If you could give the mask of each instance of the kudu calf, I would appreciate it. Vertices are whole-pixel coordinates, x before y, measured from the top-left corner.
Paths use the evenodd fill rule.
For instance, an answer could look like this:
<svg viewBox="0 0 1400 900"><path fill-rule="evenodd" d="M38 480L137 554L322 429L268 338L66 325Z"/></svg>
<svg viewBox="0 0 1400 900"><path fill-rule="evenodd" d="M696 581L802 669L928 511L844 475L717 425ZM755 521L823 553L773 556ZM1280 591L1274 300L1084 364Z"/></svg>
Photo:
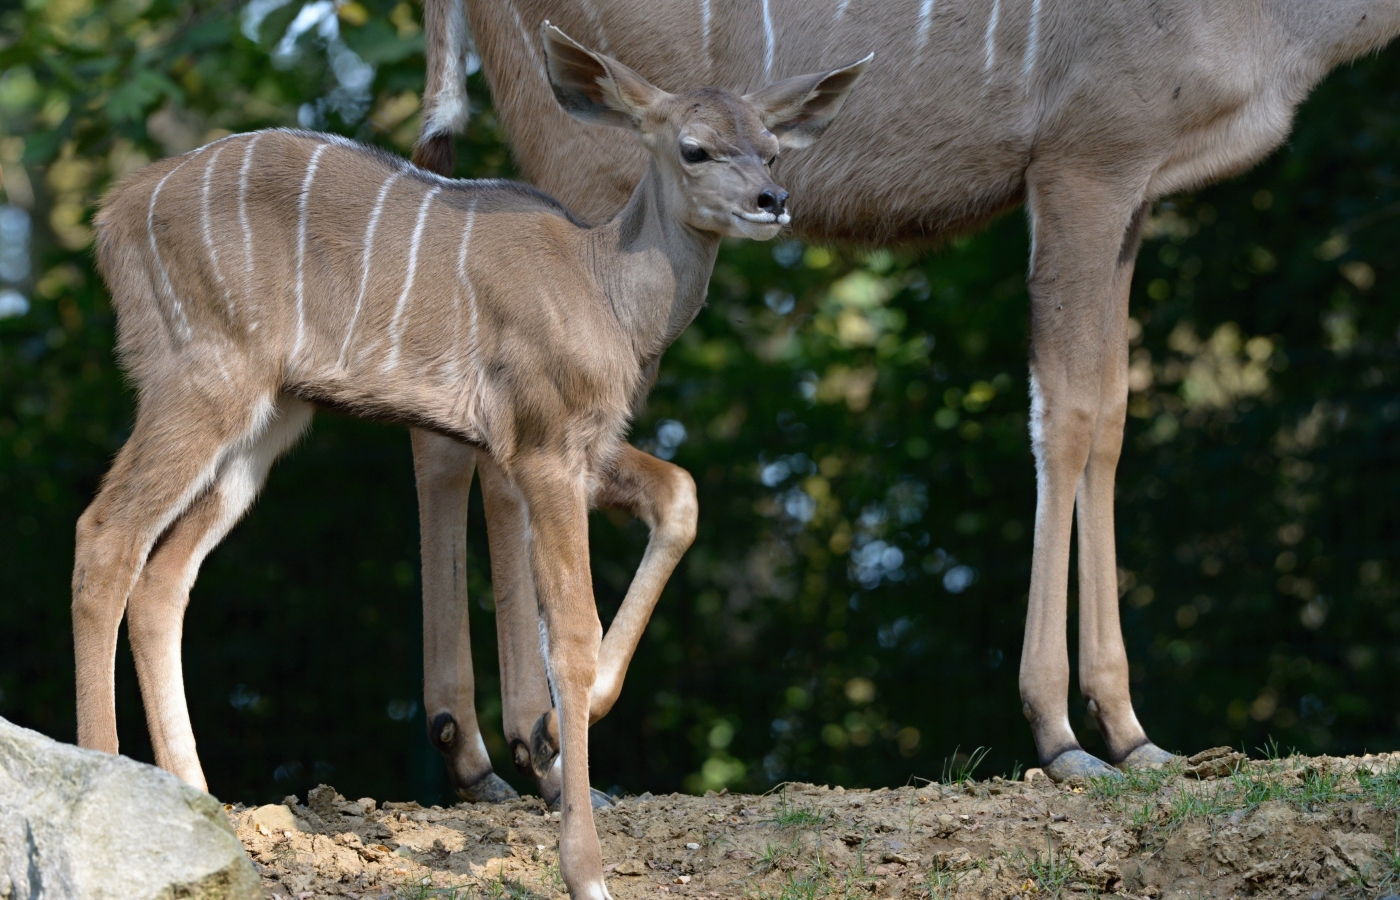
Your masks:
<svg viewBox="0 0 1400 900"><path fill-rule="evenodd" d="M183 612L200 562L252 502L272 463L306 428L316 403L423 427L476 447L491 460L525 509L530 575L539 592L538 626L558 715L563 817L560 851L563 877L574 897L606 898L588 785L586 732L602 634L591 591L586 528L590 495L609 478L623 449L620 437L648 367L701 308L721 235L771 239L787 220L786 195L769 173L780 146L803 146L834 117L866 63L784 81L745 97L714 89L666 94L615 60L589 52L546 23L541 30L554 97L574 117L634 130L652 160L623 211L599 228L584 228L551 198L516 183L445 180L381 152L333 137L279 130L234 136L139 171L110 194L97 220L98 263L118 311L118 351L139 392L135 428L78 525L73 591L79 739L82 746L116 752L113 674L117 632L125 611L157 762L190 783L204 787L181 684L180 637Z"/></svg>
<svg viewBox="0 0 1400 900"><path fill-rule="evenodd" d="M636 68L663 88L700 72L719 85L761 84L777 73L806 70L835 46L888 47L862 84L862 101L812 150L785 155L777 170L802 200L791 225L798 237L865 243L933 241L973 229L1024 202L1031 231L1031 432L1038 492L1020 691L1042 764L1053 779L1113 771L1082 749L1070 724L1067 601L1071 533L1078 523L1079 686L1103 734L1108 762L1124 767L1160 764L1171 757L1152 743L1134 713L1118 607L1113 497L1127 404L1128 295L1143 222L1157 198L1219 181L1257 162L1285 139L1300 101L1334 67L1385 45L1400 33L1398 0L1156 0L1142 4L1098 0L923 0L917 3L853 3L848 0L763 0L753 3L716 3L711 0L425 0L428 72L423 136L416 157L438 168L450 167L452 135L467 119L463 74L469 24L501 120L524 175L586 218L605 218L620 208L645 160L643 153L619 154L603 135L554 110L533 26L547 15L607 47L627 47ZM549 703L532 680L503 671L506 733L521 753L531 724ZM507 606L497 610L502 644L512 643L517 673L541 668L530 656L528 616ZM528 611L530 586L519 569L496 565L497 595ZM520 516L503 494L488 511L488 526ZM447 540L447 529L424 530L424 542Z"/></svg>

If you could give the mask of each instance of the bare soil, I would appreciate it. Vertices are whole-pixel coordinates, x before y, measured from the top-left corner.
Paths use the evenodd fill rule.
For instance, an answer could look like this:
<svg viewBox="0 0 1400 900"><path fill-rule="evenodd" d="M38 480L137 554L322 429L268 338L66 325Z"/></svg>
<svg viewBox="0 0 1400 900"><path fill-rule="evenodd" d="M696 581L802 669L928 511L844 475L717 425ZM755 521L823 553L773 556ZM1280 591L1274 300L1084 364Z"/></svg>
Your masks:
<svg viewBox="0 0 1400 900"><path fill-rule="evenodd" d="M1032 781L973 780L868 791L792 783L763 796L724 794L627 797L597 814L608 888L616 900L665 897L818 900L822 898L1071 898L1388 897L1400 886L1400 753L1356 758L1302 757L1249 761L1223 747L1166 770L1057 786L1032 771ZM533 797L498 805L466 803L447 808L347 799L325 786L312 790L305 805L290 797L281 806L227 807L239 837L258 866L268 897L289 900L316 898L557 898L565 896L557 861L558 816Z"/></svg>

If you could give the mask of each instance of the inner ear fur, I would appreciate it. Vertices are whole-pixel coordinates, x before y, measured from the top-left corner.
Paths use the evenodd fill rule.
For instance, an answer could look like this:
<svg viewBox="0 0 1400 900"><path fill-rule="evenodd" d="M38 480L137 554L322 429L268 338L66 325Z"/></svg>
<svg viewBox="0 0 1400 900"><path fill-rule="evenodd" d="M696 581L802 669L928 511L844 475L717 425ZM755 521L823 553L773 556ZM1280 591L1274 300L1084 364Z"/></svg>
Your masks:
<svg viewBox="0 0 1400 900"><path fill-rule="evenodd" d="M853 86L873 59L873 52L861 60L826 73L803 75L782 80L745 97L747 101L757 108L764 124L778 139L782 149L796 149L808 146L823 132L839 111Z"/></svg>
<svg viewBox="0 0 1400 900"><path fill-rule="evenodd" d="M549 79L556 100L567 113L585 122L637 129L645 117L647 110L669 96L628 67L606 56L586 49L546 20L540 28L546 54Z"/></svg>

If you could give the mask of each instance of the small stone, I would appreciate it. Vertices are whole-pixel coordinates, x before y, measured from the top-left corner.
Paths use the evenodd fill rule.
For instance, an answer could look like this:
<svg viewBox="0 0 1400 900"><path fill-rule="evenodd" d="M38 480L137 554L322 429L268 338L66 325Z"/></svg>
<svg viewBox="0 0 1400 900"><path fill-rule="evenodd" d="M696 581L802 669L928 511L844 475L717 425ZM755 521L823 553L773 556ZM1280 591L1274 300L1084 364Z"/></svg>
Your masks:
<svg viewBox="0 0 1400 900"><path fill-rule="evenodd" d="M1023 781L1028 784L1032 783L1039 779L1045 779L1046 776L1042 768L1030 768L1023 774Z"/></svg>
<svg viewBox="0 0 1400 900"><path fill-rule="evenodd" d="M687 850L695 851L700 849L700 844L695 842L688 842L685 846Z"/></svg>
<svg viewBox="0 0 1400 900"><path fill-rule="evenodd" d="M675 878L673 883L683 885L689 884L691 880L691 875L677 875Z"/></svg>

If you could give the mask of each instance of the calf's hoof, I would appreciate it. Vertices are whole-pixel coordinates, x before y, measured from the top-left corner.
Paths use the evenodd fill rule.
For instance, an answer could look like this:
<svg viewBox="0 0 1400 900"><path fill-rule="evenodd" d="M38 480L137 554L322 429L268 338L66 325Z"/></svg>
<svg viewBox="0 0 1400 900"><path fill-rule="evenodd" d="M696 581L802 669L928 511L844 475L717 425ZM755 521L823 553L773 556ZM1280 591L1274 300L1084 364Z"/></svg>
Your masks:
<svg viewBox="0 0 1400 900"><path fill-rule="evenodd" d="M1164 750L1152 743L1148 742L1136 748L1123 759L1116 764L1118 768L1125 771L1136 769L1160 769L1182 758Z"/></svg>
<svg viewBox="0 0 1400 900"><path fill-rule="evenodd" d="M1122 778L1121 774L1114 767L1081 749L1076 748L1062 752L1059 756L1043 766L1044 773L1054 782L1061 783L1075 778L1086 779L1097 777L1105 777Z"/></svg>
<svg viewBox="0 0 1400 900"><path fill-rule="evenodd" d="M538 718L532 730L529 749L530 761L536 780L542 784L548 780L558 758L559 739L555 712L551 709Z"/></svg>
<svg viewBox="0 0 1400 900"><path fill-rule="evenodd" d="M614 801L609 795L594 788L590 788L590 797L592 810L597 810L614 806ZM557 811L561 810L560 799L562 791L551 798L547 798L550 811Z"/></svg>

